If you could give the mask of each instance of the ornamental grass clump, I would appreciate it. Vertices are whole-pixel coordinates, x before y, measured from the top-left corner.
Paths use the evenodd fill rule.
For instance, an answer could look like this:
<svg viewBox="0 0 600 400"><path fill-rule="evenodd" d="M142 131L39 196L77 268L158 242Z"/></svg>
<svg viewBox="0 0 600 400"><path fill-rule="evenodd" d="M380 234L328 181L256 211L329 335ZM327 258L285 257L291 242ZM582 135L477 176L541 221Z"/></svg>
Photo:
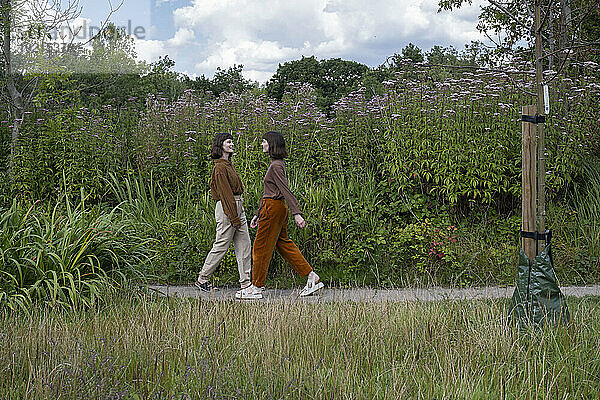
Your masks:
<svg viewBox="0 0 600 400"><path fill-rule="evenodd" d="M10 208L0 211L0 306L16 310L28 311L33 303L48 303L52 305L76 309L96 306L108 292L113 291L126 282L126 278L136 273L136 268L149 260L148 239L139 238L129 222L123 218L118 207L107 211L102 211L97 208L86 210L83 201L74 208L66 199L63 203L57 203L51 210L45 210L37 204L25 207L14 201Z"/></svg>

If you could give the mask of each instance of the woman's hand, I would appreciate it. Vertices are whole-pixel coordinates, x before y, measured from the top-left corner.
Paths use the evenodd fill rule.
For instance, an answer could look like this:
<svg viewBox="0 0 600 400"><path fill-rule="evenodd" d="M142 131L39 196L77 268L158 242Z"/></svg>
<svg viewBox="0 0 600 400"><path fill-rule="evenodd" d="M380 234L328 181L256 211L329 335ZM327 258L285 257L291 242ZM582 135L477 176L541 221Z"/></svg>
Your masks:
<svg viewBox="0 0 600 400"><path fill-rule="evenodd" d="M250 223L250 227L254 229L255 228L258 226L258 219L260 219L256 216L254 216L251 221Z"/></svg>
<svg viewBox="0 0 600 400"><path fill-rule="evenodd" d="M302 229L306 226L306 222L303 217L299 214L295 214L294 217L296 223L298 227Z"/></svg>

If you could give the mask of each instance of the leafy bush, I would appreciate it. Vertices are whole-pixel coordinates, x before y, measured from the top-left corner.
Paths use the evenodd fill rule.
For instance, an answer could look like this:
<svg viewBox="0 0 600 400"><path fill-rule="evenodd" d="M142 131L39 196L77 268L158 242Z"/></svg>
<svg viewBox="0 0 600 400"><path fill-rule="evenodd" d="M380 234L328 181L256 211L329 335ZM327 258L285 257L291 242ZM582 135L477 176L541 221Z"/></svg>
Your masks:
<svg viewBox="0 0 600 400"><path fill-rule="evenodd" d="M30 116L29 123L23 124L17 152L14 158L15 168L15 179L13 190L21 198L29 200L47 200L56 201L57 192L72 198L79 195L82 189L87 193L90 201L99 202L105 194L103 177L111 171L123 176L129 167L132 148L130 131L137 121L137 110L133 108L124 108L105 105L97 109L89 109L68 104L64 104L52 110L38 110Z"/></svg>

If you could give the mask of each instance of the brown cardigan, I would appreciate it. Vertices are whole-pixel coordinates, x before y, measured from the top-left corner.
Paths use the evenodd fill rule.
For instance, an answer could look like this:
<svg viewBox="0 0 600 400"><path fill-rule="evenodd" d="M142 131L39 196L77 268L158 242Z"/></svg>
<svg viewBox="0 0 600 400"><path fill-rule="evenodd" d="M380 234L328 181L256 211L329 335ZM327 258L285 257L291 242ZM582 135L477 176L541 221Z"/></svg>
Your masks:
<svg viewBox="0 0 600 400"><path fill-rule="evenodd" d="M211 198L216 201L221 201L224 212L230 220L232 225L238 229L241 225L240 216L238 215L236 202L233 195L240 195L244 192L241 180L230 160L220 159L215 159L210 184Z"/></svg>
<svg viewBox="0 0 600 400"><path fill-rule="evenodd" d="M263 194L258 209L254 215L258 216L262 207L262 198L285 199L292 215L300 214L301 212L298 205L298 202L290 190L287 179L284 160L279 159L274 159L271 162L264 179L264 185Z"/></svg>

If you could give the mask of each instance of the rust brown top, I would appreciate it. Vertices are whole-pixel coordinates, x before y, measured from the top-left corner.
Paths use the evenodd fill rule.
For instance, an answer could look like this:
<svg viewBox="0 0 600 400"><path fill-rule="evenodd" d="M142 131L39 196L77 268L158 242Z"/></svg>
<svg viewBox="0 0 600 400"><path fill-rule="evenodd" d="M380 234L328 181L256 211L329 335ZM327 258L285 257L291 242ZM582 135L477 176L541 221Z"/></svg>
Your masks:
<svg viewBox="0 0 600 400"><path fill-rule="evenodd" d="M262 198L281 199L285 199L292 215L300 214L301 212L298 205L298 202L290 190L287 179L284 160L276 159L271 161L271 163L265 175L263 193L258 209L254 215L258 216L262 205Z"/></svg>
<svg viewBox="0 0 600 400"><path fill-rule="evenodd" d="M238 229L241 225L240 216L238 215L236 202L233 195L240 195L244 192L241 180L230 160L220 159L215 159L210 184L211 197L216 201L221 201L224 212L230 220L232 225Z"/></svg>

